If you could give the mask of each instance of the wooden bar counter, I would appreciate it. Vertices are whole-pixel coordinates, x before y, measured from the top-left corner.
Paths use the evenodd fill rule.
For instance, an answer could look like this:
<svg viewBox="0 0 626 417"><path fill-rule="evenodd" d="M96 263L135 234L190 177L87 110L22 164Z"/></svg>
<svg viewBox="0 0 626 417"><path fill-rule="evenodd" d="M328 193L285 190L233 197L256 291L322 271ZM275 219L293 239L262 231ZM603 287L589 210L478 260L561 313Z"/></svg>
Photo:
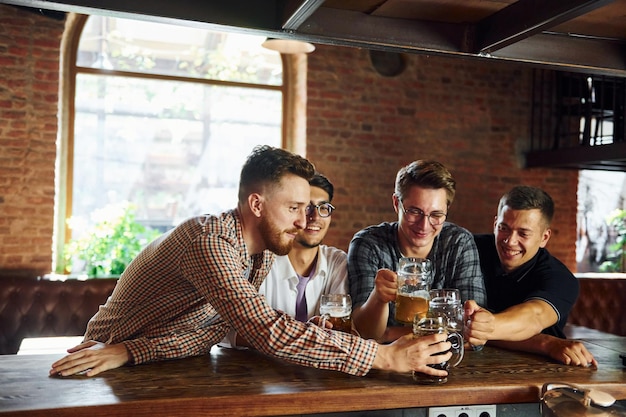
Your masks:
<svg viewBox="0 0 626 417"><path fill-rule="evenodd" d="M165 416L253 416L286 415L456 405L530 403L538 403L542 385L547 382L563 382L604 391L619 399L626 399L626 371L619 356L619 352L626 352L626 338L615 336L602 339L586 339L585 343L599 362L598 369L563 366L543 357L487 347L482 352L468 352L460 366L452 370L447 383L439 386L416 385L409 374L398 374L373 370L366 377L356 377L340 373L292 365L267 357L253 351L237 351L214 347L210 355L110 370L92 378L77 376L64 378L47 376L50 366L60 355L0 355L0 416Z"/></svg>

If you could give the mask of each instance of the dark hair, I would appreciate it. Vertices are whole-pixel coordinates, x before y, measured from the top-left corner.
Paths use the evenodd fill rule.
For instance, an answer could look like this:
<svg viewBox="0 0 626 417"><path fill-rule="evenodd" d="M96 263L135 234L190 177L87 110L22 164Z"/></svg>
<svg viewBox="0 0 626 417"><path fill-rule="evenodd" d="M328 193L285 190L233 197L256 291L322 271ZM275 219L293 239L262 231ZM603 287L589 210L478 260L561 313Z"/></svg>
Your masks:
<svg viewBox="0 0 626 417"><path fill-rule="evenodd" d="M525 186L516 186L501 197L498 207L498 215L505 205L514 210L524 210L539 209L546 224L546 226L549 226L553 218L554 212L554 203L551 197L548 193L537 187Z"/></svg>
<svg viewBox="0 0 626 417"><path fill-rule="evenodd" d="M411 186L417 186L429 189L445 189L447 197L447 204L449 207L455 197L456 185L456 181L446 167L442 164L436 161L418 160L407 165L399 170L396 177L395 188L395 194L401 200Z"/></svg>
<svg viewBox="0 0 626 417"><path fill-rule="evenodd" d="M306 159L300 156L280 148L272 147L268 145L259 145L254 148L252 152L247 158L242 168L240 177L238 198L240 203L243 203L251 193L261 191L266 186L277 186L285 174L293 174L303 178L309 181L315 173L315 169L312 163Z"/></svg>
<svg viewBox="0 0 626 417"><path fill-rule="evenodd" d="M322 189L328 194L329 198L328 202L332 202L333 197L334 193L334 187L332 183L325 176L318 172L317 171L309 181L310 186L314 186Z"/></svg>

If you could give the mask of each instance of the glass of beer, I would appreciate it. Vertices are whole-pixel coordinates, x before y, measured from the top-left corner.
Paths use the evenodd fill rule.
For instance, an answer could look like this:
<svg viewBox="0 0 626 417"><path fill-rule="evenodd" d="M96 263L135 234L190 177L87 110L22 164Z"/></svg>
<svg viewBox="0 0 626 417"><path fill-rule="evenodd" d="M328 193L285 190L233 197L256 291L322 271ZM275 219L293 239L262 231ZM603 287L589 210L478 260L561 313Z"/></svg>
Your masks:
<svg viewBox="0 0 626 417"><path fill-rule="evenodd" d="M332 329L348 333L352 333L352 321L351 319L352 303L350 295L346 294L325 294L321 296L320 305L320 317L321 315L320 325L323 329L325 326L325 321L329 321L332 325Z"/></svg>
<svg viewBox="0 0 626 417"><path fill-rule="evenodd" d="M449 371L451 367L456 367L462 360L464 355L463 336L458 332L448 327L448 323L445 317L440 316L438 317L428 317L420 319L416 316L413 326L413 333L415 337L427 336L433 334L444 333L448 334L447 340L452 344L451 350L452 356L450 360L428 366L436 369ZM447 377L442 377L429 375L414 371L413 376L414 381L421 384L442 384L447 382ZM448 352L443 350L435 355L442 355Z"/></svg>
<svg viewBox="0 0 626 417"><path fill-rule="evenodd" d="M395 320L406 325L412 325L416 315L420 318L426 317L429 307L429 290L432 279L432 265L430 260L424 258L404 257L399 260L399 264L397 272L398 282L398 287L395 305Z"/></svg>
<svg viewBox="0 0 626 417"><path fill-rule="evenodd" d="M448 327L459 333L463 334L463 323L464 309L459 290L457 289L431 289L429 293L430 295L428 317L436 317L441 316L447 319L448 323L447 322Z"/></svg>

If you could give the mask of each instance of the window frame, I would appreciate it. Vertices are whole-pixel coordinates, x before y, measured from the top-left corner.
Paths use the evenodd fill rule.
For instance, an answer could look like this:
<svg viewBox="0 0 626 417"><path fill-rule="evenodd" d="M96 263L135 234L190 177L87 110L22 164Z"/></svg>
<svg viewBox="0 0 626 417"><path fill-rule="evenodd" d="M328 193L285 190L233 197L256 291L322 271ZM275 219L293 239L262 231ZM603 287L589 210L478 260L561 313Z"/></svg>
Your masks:
<svg viewBox="0 0 626 417"><path fill-rule="evenodd" d="M187 82L192 81L198 84L248 88L258 88L282 92L282 147L305 156L306 142L306 70L307 62L305 54L281 55L283 71L283 85L277 86L204 79L192 79L183 77L133 73L122 71L80 67L77 65L78 49L83 30L90 15L71 13L67 16L66 26L61 45L61 82L59 98L59 134L57 142L57 157L55 178L57 191L55 195L55 222L53 248L53 270L57 270L63 263L63 247L71 240L71 232L66 221L72 216L74 167L73 162L75 133L74 129L76 80L78 74L100 74Z"/></svg>

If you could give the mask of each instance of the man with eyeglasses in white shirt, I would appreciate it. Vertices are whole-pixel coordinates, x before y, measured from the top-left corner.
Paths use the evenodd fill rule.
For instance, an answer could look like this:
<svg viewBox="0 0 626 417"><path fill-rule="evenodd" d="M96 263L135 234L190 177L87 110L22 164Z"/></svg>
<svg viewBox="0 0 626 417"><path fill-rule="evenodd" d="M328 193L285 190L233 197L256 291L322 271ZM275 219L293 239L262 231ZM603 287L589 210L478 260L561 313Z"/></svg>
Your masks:
<svg viewBox="0 0 626 417"><path fill-rule="evenodd" d="M258 291L266 297L270 306L304 322L319 314L320 300L322 294L348 294L347 275L347 254L340 249L322 244L330 226L332 212L336 209L331 203L334 193L334 185L323 175L317 172L309 182L311 188L310 203L306 208L306 227L298 232L291 250L287 256L277 256L268 275ZM220 345L226 347L247 347L248 343L237 335L233 329Z"/></svg>
<svg viewBox="0 0 626 417"><path fill-rule="evenodd" d="M466 229L447 221L449 207L455 196L456 182L446 167L437 161L417 160L400 169L397 174L392 201L398 220L368 227L356 233L351 241L348 252L348 275L353 307L352 319L357 331L365 338L385 343L412 332L411 326L405 326L395 320L395 302L397 291L397 274L398 260L404 256L430 259L433 267L433 279L432 288L458 288L463 301L478 298L486 302L486 293L477 250L472 234Z"/></svg>

